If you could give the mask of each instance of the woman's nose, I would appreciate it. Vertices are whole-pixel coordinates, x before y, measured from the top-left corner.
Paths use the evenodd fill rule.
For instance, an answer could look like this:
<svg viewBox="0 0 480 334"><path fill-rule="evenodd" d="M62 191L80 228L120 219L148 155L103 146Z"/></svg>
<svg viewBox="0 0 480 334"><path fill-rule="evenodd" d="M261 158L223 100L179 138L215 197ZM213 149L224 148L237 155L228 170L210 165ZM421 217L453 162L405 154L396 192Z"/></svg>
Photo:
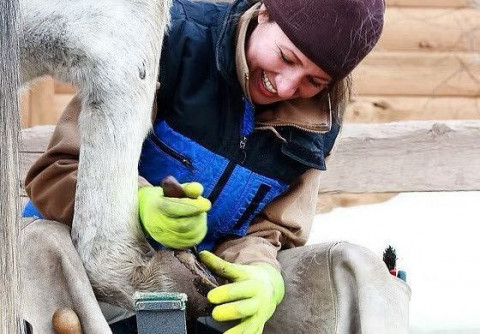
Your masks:
<svg viewBox="0 0 480 334"><path fill-rule="evenodd" d="M301 77L293 73L286 73L278 77L277 82L277 92L278 96L285 99L289 99L295 97L298 92L301 81Z"/></svg>

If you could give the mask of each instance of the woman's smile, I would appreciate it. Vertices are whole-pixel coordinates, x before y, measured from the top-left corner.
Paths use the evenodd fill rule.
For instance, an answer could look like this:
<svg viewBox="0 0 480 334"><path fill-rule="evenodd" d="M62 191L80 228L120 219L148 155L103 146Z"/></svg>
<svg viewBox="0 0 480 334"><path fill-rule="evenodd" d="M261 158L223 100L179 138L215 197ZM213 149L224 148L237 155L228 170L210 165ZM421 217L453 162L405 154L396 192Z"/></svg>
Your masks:
<svg viewBox="0 0 480 334"><path fill-rule="evenodd" d="M262 81L263 85L267 91L273 94L276 94L277 92L277 91L274 86L270 81L265 71L263 69L262 74Z"/></svg>

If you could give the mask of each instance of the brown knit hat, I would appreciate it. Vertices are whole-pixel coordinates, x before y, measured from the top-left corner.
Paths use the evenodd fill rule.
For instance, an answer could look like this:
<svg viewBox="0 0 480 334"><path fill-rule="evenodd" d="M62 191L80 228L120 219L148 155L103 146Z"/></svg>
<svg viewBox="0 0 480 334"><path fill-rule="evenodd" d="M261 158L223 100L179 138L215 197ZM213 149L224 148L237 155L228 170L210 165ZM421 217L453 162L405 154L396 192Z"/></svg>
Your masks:
<svg viewBox="0 0 480 334"><path fill-rule="evenodd" d="M280 27L298 49L333 78L340 79L346 77L373 48L379 39L383 26L385 6L384 0L263 0L270 16Z"/></svg>

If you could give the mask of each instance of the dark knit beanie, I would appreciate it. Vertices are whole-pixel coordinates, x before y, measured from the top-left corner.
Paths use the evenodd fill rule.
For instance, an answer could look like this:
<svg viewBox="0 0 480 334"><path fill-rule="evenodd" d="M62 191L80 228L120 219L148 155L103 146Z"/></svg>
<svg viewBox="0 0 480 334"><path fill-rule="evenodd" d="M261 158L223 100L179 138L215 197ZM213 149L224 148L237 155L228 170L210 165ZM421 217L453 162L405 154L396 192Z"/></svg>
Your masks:
<svg viewBox="0 0 480 334"><path fill-rule="evenodd" d="M385 8L384 0L263 0L270 16L300 51L334 79L341 79L347 76L373 48L377 42L383 29L384 14Z"/></svg>

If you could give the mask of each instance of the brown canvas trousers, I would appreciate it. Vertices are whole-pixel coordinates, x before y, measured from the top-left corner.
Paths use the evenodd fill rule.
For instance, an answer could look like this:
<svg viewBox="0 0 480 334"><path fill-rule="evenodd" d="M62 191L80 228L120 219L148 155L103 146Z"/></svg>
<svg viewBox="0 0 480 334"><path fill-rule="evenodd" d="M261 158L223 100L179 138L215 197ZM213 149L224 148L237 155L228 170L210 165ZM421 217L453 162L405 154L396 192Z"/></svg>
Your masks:
<svg viewBox="0 0 480 334"><path fill-rule="evenodd" d="M278 258L282 266L282 274L285 280L286 291L285 298L265 327L264 333L343 333L363 333L382 334L408 333L408 308L410 296L410 289L406 284L389 274L381 259L363 247L343 242L300 247L280 252ZM62 224L50 221L27 219L23 221L23 243L22 272L24 280L23 292L25 301L24 318L32 325L34 333L53 333L51 321L54 312L60 307L70 307L76 311L80 319L84 333L110 333L106 317L111 321L118 320L122 317L122 312L125 317L132 316L128 311L113 312L111 307L100 307L95 297L82 264L71 241L69 228Z"/></svg>

